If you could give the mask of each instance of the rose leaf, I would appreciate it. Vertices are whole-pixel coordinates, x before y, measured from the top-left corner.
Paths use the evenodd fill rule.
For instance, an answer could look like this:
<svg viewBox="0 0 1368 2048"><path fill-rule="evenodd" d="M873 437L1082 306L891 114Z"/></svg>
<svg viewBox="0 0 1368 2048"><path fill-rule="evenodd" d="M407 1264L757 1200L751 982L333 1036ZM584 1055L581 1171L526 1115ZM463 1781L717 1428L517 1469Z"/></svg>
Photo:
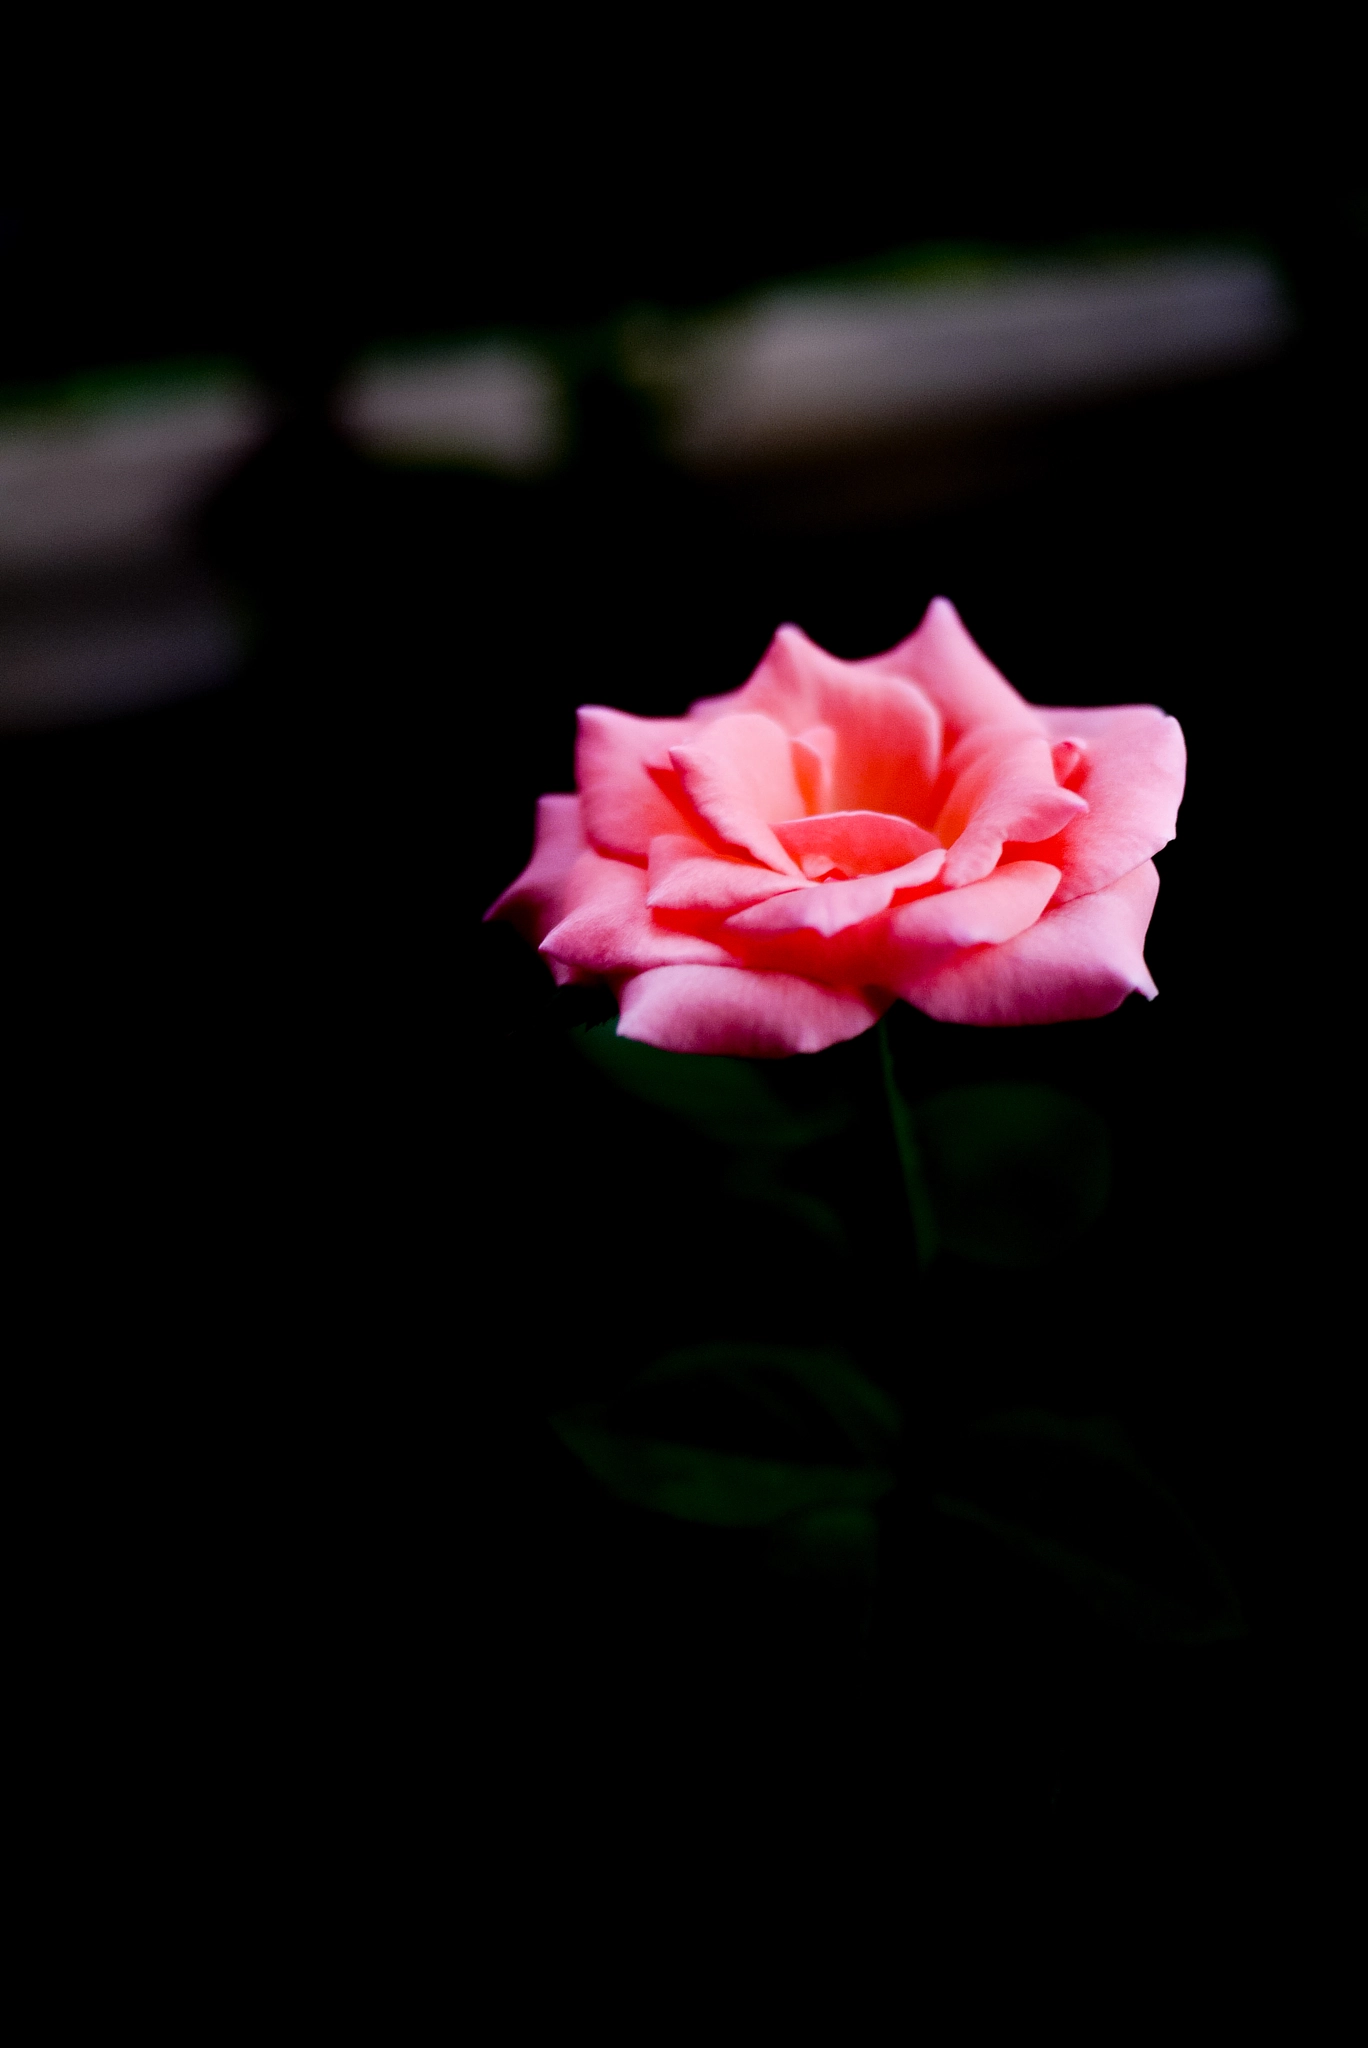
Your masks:
<svg viewBox="0 0 1368 2048"><path fill-rule="evenodd" d="M757 1148L739 1153L723 1182L729 1194L736 1199L756 1203L776 1211L788 1221L795 1223L827 1242L833 1250L845 1250L848 1242L846 1230L835 1207L821 1196L791 1187L775 1164L772 1154Z"/></svg>
<svg viewBox="0 0 1368 2048"><path fill-rule="evenodd" d="M857 1586L867 1591L873 1587L878 1561L878 1522L868 1506L827 1504L801 1512L775 1525L768 1531L767 1558L772 1568L787 1575L824 1580L836 1585Z"/></svg>
<svg viewBox="0 0 1368 2048"><path fill-rule="evenodd" d="M1106 1418L1077 1419L1026 1409L996 1414L963 1434L931 1504L940 1515L975 1530L1066 1589L1105 1622L1147 1640L1197 1644L1233 1639L1246 1633L1237 1596L1219 1558L1160 1479L1145 1467L1116 1423Z"/></svg>
<svg viewBox="0 0 1368 2048"><path fill-rule="evenodd" d="M554 1424L561 1438L597 1478L622 1500L685 1520L731 1527L764 1526L815 1505L868 1503L888 1490L890 1476L875 1469L806 1467L736 1455L665 1441L624 1438L583 1418L559 1417Z"/></svg>
<svg viewBox="0 0 1368 2048"><path fill-rule="evenodd" d="M772 1346L718 1343L675 1352L655 1362L614 1400L552 1418L557 1434L595 1477L622 1500L682 1519L732 1527L765 1527L821 1510L865 1510L893 1485L888 1461L900 1424L894 1405L841 1354ZM829 1526L819 1522L793 1541L813 1554L860 1546L863 1536L839 1520Z"/></svg>
<svg viewBox="0 0 1368 2048"><path fill-rule="evenodd" d="M737 1146L760 1146L778 1150L794 1150L840 1130L847 1114L838 1104L817 1113L800 1114L789 1108L759 1074L756 1063L732 1057L669 1052L617 1035L613 1021L571 1030L572 1043L597 1069L626 1093L684 1119L716 1142Z"/></svg>

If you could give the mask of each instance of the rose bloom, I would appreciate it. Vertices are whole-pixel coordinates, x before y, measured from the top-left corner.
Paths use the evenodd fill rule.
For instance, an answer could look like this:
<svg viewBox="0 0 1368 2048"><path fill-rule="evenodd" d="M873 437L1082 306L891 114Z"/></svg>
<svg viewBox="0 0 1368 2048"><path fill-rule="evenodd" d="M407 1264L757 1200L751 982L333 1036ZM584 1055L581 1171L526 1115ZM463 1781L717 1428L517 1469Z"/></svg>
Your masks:
<svg viewBox="0 0 1368 2048"><path fill-rule="evenodd" d="M617 995L620 1035L679 1052L775 1057L815 1052L866 1030L898 996L936 1019L979 1025L1039 1024L1104 1015L1133 991L1155 995L1142 949L1159 882L1151 856L1173 837L1186 757L1179 724L1152 705L1060 710L1027 704L976 646L948 600L935 599L915 633L888 653L851 663L826 654L794 626L781 627L752 678L737 692L696 702L681 719L647 719L592 705L579 711L576 794L541 797L532 861L487 915L512 920L542 951L559 983L606 982Z"/></svg>

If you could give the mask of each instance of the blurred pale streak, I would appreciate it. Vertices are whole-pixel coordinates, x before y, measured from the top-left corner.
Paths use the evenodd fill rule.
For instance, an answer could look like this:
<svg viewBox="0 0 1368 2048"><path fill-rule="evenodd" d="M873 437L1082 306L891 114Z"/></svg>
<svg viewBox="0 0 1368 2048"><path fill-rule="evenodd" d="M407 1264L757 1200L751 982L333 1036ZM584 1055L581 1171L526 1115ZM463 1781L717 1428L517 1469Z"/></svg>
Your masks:
<svg viewBox="0 0 1368 2048"><path fill-rule="evenodd" d="M1290 331L1291 319L1270 264L1247 252L1211 250L1012 269L963 282L776 289L733 311L690 323L637 321L624 331L628 373L662 400L670 423L669 450L684 463L719 472L796 459L897 434L1057 409L1237 367L1273 353Z"/></svg>
<svg viewBox="0 0 1368 2048"><path fill-rule="evenodd" d="M250 384L231 370L184 373L149 372L106 378L82 390L34 397L0 414L0 726L45 725L132 709L224 681L241 653L237 625L223 595L194 560L193 518L224 479L263 440L271 425L269 406Z"/></svg>
<svg viewBox="0 0 1368 2048"><path fill-rule="evenodd" d="M334 413L340 428L371 454L390 461L468 466L516 475L534 474L553 465L564 449L565 429L560 384L549 364L529 349L502 342L402 356L377 357L357 367L338 395Z"/></svg>
<svg viewBox="0 0 1368 2048"><path fill-rule="evenodd" d="M154 383L110 397L28 410L0 421L0 574L149 559L174 546L187 517L263 437L269 424L264 401L244 383L224 380L199 388L159 390Z"/></svg>

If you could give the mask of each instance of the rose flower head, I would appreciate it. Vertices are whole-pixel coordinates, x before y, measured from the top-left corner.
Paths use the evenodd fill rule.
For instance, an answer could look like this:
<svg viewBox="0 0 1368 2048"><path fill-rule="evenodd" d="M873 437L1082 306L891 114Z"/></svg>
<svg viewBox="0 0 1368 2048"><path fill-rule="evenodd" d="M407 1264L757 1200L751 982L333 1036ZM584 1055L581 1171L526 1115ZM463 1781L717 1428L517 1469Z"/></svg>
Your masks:
<svg viewBox="0 0 1368 2048"><path fill-rule="evenodd" d="M648 719L593 705L579 711L575 794L541 797L532 861L487 914L512 920L541 951L559 983L606 982L618 998L620 1035L679 1052L775 1057L818 1051L868 1029L898 996L939 1020L985 1025L1038 1024L1106 1015L1132 991L1156 994L1142 951L1159 881L1151 856L1173 837L1186 756L1179 724L1151 704L1066 710L1029 705L977 648L948 600L936 598L915 633L886 654L850 663L827 654L792 625L780 628L751 680L732 694L697 701L681 719Z"/></svg>

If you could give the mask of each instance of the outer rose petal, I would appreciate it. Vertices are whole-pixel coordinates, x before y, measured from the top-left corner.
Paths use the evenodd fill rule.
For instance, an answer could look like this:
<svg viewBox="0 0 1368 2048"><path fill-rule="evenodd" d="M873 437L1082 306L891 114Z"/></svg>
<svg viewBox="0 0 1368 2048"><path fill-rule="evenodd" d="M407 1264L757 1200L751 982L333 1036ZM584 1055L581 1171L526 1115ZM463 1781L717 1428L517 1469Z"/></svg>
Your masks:
<svg viewBox="0 0 1368 2048"><path fill-rule="evenodd" d="M878 672L869 664L844 662L816 646L794 625L781 626L754 674L741 690L726 697L700 700L690 708L690 718L711 721L741 710L763 712L796 738L806 735L810 728L830 727L838 736L829 791L820 808L865 809L914 817L923 823L941 752L941 719L923 692L905 675Z"/></svg>
<svg viewBox="0 0 1368 2048"><path fill-rule="evenodd" d="M687 830L687 821L651 775L645 763L664 759L671 744L694 731L683 719L642 719L601 706L586 706L579 709L575 775L582 795L584 825L588 839L604 853L645 861L652 837Z"/></svg>
<svg viewBox="0 0 1368 2048"><path fill-rule="evenodd" d="M915 633L891 650L859 666L884 671L915 681L943 717L953 739L979 725L1014 726L1022 730L1040 730L1034 711L974 643L948 598L934 598Z"/></svg>
<svg viewBox="0 0 1368 2048"><path fill-rule="evenodd" d="M534 851L527 867L485 913L485 920L506 919L536 945L563 914L569 877L586 844L579 796L556 794L537 799Z"/></svg>
<svg viewBox="0 0 1368 2048"><path fill-rule="evenodd" d="M891 999L872 992L826 987L786 974L751 971L734 965L726 967L665 966L635 976L621 989L618 1034L672 1051L766 1058L816 1052L860 1034L876 1022Z"/></svg>
<svg viewBox="0 0 1368 2048"><path fill-rule="evenodd" d="M1112 1012L1134 990L1151 999L1157 991L1143 959L1143 943L1160 881L1152 862L1147 861L1103 890L1048 910L1036 924L1004 944L972 950L899 989L906 1000L938 1020L981 1025L1042 1024L1096 1017Z"/></svg>
<svg viewBox="0 0 1368 2048"><path fill-rule="evenodd" d="M671 835L659 837L651 843L646 901L648 908L696 915L712 913L722 917L774 894L794 891L795 877L746 862L719 858L693 838Z"/></svg>
<svg viewBox="0 0 1368 2048"><path fill-rule="evenodd" d="M647 874L630 863L605 859L591 850L582 855L570 880L568 894L575 905L547 935L539 949L553 961L598 974L613 975L671 963L730 962L726 950L704 939L657 924L646 906Z"/></svg>
<svg viewBox="0 0 1368 2048"><path fill-rule="evenodd" d="M717 719L709 726L689 730L688 743L671 745L670 758L688 798L707 827L725 845L750 853L754 859L781 873L795 874L799 871L770 828L770 819L791 817L803 810L803 793L798 781L789 736L772 720L759 714L743 713Z"/></svg>
<svg viewBox="0 0 1368 2048"><path fill-rule="evenodd" d="M1173 838L1185 780L1186 757L1183 736L1177 721L1153 706L1124 706L1082 710L1044 709L1039 714L1055 741L1082 740L1084 749L1069 782L1088 802L1088 816L1076 820L1050 844L1032 848L1040 857L1056 861L1064 873L1057 899L1060 903L1102 889L1159 850Z"/></svg>

